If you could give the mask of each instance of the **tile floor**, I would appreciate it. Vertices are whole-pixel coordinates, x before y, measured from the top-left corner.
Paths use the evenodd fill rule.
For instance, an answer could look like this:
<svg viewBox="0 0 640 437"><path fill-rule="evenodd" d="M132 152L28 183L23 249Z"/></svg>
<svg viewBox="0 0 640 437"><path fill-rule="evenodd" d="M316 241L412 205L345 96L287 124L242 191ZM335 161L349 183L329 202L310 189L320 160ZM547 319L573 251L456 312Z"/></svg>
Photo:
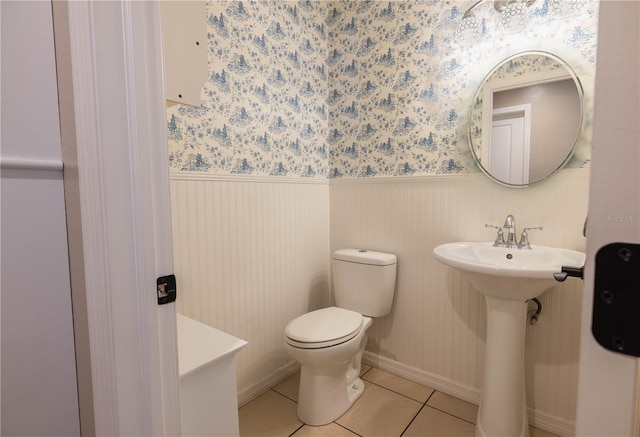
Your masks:
<svg viewBox="0 0 640 437"><path fill-rule="evenodd" d="M239 409L240 436L314 437L341 436L424 437L473 437L477 406L399 377L379 369L363 365L362 378L365 382L365 391L361 398L342 416L330 424L318 427L308 426L299 421L296 414L299 372ZM555 435L530 426L531 437L554 437Z"/></svg>

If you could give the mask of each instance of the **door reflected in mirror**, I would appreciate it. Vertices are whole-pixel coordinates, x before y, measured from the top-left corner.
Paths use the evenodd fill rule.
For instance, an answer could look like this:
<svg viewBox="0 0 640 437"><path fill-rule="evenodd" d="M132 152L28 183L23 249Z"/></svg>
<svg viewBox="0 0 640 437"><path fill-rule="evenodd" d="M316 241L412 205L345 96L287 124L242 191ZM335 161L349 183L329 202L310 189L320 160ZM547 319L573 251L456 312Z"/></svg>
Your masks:
<svg viewBox="0 0 640 437"><path fill-rule="evenodd" d="M476 94L471 112L469 131L469 141L473 156L480 167L489 177L502 184L517 187L527 186L546 179L564 166L570 159L582 132L583 120L583 90L577 77L571 68L558 57L545 52L528 52L513 56L502 62L488 74Z"/></svg>

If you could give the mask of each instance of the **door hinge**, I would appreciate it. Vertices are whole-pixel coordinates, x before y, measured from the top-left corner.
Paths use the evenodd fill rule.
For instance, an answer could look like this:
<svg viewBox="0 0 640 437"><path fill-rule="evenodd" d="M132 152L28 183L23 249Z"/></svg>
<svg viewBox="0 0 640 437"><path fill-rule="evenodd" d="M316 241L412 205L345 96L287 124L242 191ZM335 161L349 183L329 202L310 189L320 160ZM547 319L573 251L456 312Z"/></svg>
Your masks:
<svg viewBox="0 0 640 437"><path fill-rule="evenodd" d="M628 243L613 243L602 247L597 253L595 260L595 276L592 332L597 342L606 349L623 354L640 357L640 245Z"/></svg>

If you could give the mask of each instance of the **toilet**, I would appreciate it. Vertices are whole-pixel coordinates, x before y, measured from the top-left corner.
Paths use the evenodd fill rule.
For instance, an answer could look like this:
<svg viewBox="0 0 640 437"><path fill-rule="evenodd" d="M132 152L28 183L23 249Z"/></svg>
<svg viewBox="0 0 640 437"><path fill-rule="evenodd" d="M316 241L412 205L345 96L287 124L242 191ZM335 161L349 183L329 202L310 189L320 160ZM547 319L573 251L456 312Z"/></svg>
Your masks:
<svg viewBox="0 0 640 437"><path fill-rule="evenodd" d="M345 413L364 391L364 384L360 378L361 359L368 339L366 332L372 323L372 318L385 316L391 309L395 287L397 257L392 254L356 249L342 249L334 252L332 259L333 281L336 306L313 311L300 316L288 323L285 329L285 347L290 356L301 365L297 415L304 424L318 426L332 422Z"/></svg>

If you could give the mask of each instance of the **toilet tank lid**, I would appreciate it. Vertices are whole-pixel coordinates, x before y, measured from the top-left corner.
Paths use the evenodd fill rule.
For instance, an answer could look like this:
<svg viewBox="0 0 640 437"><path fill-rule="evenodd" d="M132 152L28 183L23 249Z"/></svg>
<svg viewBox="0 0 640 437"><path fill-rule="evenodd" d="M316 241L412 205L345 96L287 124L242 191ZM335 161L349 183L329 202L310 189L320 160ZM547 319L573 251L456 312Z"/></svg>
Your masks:
<svg viewBox="0 0 640 437"><path fill-rule="evenodd" d="M397 260L397 255L385 253L365 250L363 249L339 249L334 252L333 259L343 261L358 263L363 264L384 266L396 264Z"/></svg>

